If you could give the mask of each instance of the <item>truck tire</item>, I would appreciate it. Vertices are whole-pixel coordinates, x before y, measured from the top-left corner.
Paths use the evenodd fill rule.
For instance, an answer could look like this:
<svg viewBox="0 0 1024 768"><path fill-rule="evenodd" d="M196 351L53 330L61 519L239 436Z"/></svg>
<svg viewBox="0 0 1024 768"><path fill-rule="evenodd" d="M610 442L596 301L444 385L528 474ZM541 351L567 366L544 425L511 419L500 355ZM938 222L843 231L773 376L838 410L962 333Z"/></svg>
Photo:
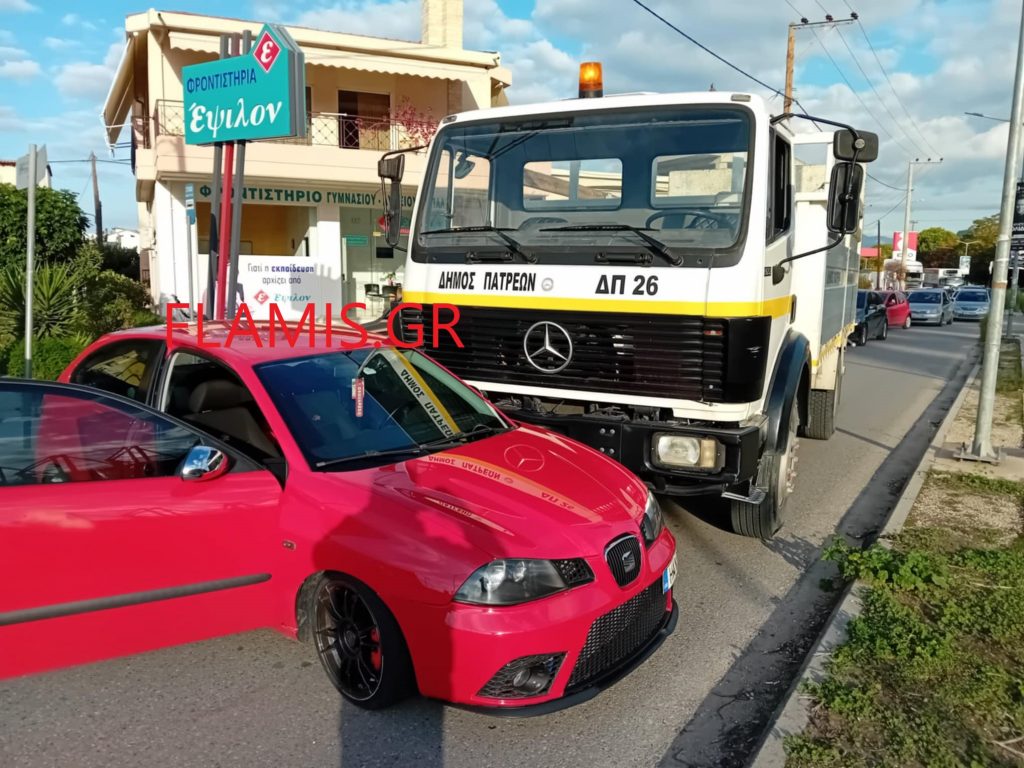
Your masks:
<svg viewBox="0 0 1024 768"><path fill-rule="evenodd" d="M839 371L836 382L836 388L832 390L812 389L808 391L807 406L807 423L801 427L801 436L819 440L827 440L834 434L836 414L841 400L842 372L845 364L842 356L839 362Z"/></svg>
<svg viewBox="0 0 1024 768"><path fill-rule="evenodd" d="M731 499L731 519L733 531L738 534L763 540L770 540L782 526L784 510L795 479L797 461L799 410L795 401L791 410L785 446L781 450L766 450L760 460L757 478L754 485L765 493L765 498L758 504Z"/></svg>

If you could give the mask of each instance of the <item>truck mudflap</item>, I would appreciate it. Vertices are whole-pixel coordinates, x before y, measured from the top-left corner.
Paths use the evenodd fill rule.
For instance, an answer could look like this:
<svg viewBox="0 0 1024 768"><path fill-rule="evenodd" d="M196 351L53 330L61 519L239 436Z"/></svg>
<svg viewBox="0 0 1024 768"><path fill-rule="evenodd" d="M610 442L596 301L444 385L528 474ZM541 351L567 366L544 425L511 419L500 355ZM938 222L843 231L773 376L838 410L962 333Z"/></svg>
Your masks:
<svg viewBox="0 0 1024 768"><path fill-rule="evenodd" d="M756 474L762 439L762 428L756 425L741 427L721 427L704 424L681 424L653 421L633 421L584 415L550 414L529 410L503 408L503 412L513 419L542 426L579 441L617 460L637 475L654 491L671 495L699 495L720 493L752 479ZM659 433L716 439L720 447L715 468L707 470L687 469L668 469L657 466L652 459L653 437Z"/></svg>

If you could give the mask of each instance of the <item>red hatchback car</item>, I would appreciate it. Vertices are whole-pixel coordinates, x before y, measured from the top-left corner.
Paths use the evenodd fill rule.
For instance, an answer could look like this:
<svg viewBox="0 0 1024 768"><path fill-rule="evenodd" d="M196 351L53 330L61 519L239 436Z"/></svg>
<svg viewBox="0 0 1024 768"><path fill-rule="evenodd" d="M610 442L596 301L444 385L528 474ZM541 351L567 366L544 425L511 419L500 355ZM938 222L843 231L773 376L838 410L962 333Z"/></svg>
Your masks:
<svg viewBox="0 0 1024 768"><path fill-rule="evenodd" d="M900 291L879 291L878 294L882 297L886 310L889 327L898 328L909 328L911 325L911 317L910 306L906 294Z"/></svg>
<svg viewBox="0 0 1024 768"><path fill-rule="evenodd" d="M368 709L386 706L413 692L472 707L540 713L588 699L644 660L675 627L675 544L653 495L617 462L557 434L513 422L426 355L372 338L360 349L312 348L305 334L292 349L281 336L274 347L244 339L226 347L226 329L174 333L170 348L164 327L115 333L94 343L64 372L61 384L0 379L0 581L0 677L14 676L267 626L312 643L331 681L347 699Z"/></svg>

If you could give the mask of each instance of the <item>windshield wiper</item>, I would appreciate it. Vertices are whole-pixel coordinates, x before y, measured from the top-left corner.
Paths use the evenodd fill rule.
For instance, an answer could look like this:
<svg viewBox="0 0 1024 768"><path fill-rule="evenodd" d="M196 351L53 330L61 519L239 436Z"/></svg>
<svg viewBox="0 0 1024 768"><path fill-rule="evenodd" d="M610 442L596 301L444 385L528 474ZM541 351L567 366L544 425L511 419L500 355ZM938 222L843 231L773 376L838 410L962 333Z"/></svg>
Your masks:
<svg viewBox="0 0 1024 768"><path fill-rule="evenodd" d="M541 232L556 231L626 231L634 233L644 241L651 253L662 258L674 266L680 266L683 262L682 257L673 254L664 243L648 234L644 228L626 224L583 224L579 225L571 225L548 228L541 228Z"/></svg>
<svg viewBox="0 0 1024 768"><path fill-rule="evenodd" d="M501 228L489 225L458 227L428 230L420 233L424 235L435 234L449 234L461 232L485 232L494 234L501 238L509 247L514 254L521 257L527 263L536 263L536 257L525 253L521 248L521 244L506 232L511 231L516 231L512 228ZM467 261L478 260L486 260L471 252L467 256Z"/></svg>
<svg viewBox="0 0 1024 768"><path fill-rule="evenodd" d="M478 424L468 430L458 433L454 435L419 444L420 447L427 450L463 444L471 438L488 436L508 431L510 427L497 427L484 424Z"/></svg>
<svg viewBox="0 0 1024 768"><path fill-rule="evenodd" d="M404 447L380 450L371 450L361 454L319 461L315 465L317 469L323 469L357 461L385 457L400 455L418 455L423 453L423 447L419 445L411 445Z"/></svg>

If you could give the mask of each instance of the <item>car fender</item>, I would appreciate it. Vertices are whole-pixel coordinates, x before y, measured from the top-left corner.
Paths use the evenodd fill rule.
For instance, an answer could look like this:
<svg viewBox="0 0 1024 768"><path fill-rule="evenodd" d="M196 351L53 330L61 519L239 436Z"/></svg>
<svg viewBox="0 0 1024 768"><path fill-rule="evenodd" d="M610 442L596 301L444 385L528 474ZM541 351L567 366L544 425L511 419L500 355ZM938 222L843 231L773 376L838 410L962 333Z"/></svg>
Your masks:
<svg viewBox="0 0 1024 768"><path fill-rule="evenodd" d="M784 441L788 439L789 431L784 425L788 425L791 412L797 401L797 396L809 386L810 363L811 359L809 342L805 336L791 329L783 341L770 382L765 403L765 413L767 417L767 424L764 445L765 450L780 450L786 447ZM800 423L806 423L806 414L800 413Z"/></svg>

